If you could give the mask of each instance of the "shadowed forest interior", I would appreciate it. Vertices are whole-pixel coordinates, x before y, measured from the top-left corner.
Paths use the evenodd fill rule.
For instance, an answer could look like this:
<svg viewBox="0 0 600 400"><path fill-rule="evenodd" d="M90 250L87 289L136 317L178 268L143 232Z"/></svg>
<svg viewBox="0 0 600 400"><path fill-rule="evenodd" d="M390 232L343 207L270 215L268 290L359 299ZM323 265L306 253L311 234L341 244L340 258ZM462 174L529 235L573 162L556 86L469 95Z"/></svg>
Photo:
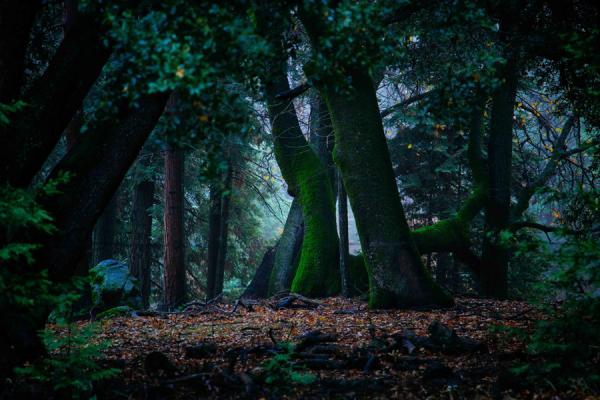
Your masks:
<svg viewBox="0 0 600 400"><path fill-rule="evenodd" d="M600 165L600 5L591 0L281 0L182 1L0 0L0 399L184 399L207 398L590 399L600 395L600 202L598 183Z"/></svg>

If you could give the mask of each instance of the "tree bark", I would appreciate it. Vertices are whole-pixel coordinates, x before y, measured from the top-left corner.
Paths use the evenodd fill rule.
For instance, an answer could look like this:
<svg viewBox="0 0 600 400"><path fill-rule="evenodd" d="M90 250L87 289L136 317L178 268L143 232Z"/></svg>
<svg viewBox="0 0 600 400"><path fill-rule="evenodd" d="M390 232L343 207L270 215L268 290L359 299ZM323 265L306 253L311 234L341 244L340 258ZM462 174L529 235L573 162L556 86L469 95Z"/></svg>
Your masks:
<svg viewBox="0 0 600 400"><path fill-rule="evenodd" d="M509 60L501 75L502 83L493 95L488 146L489 195L487 199L485 214L485 235L483 245L482 258L481 291L484 296L495 298L506 298L508 289L507 285L508 273L509 251L500 241L501 232L506 229L510 221L511 178L512 156L513 120L518 78L516 66L514 60Z"/></svg>
<svg viewBox="0 0 600 400"><path fill-rule="evenodd" d="M342 295L348 298L350 294L349 285L350 280L348 258L349 260L349 247L348 224L347 196L343 184L343 180L341 175L338 171L337 176L338 211L338 219L339 235L340 239L339 244L339 252L340 256L339 261L339 265L341 280Z"/></svg>
<svg viewBox="0 0 600 400"><path fill-rule="evenodd" d="M268 285L270 295L283 291L290 290L293 279L296 273L298 259L301 250L304 233L304 228L302 214L302 209L296 197L292 202L282 233L275 250L273 265Z"/></svg>
<svg viewBox="0 0 600 400"><path fill-rule="evenodd" d="M40 239L43 247L36 259L49 269L52 280L63 281L69 279L72 274L74 264L80 255L97 220L115 192L119 185L163 111L168 94L155 94L142 97L136 105L124 106L115 121L96 127L72 148L58 164L50 175L49 180L57 178L61 173L70 172L70 177L66 183L59 185L60 194L41 200L42 205L54 219L58 232L49 237Z"/></svg>
<svg viewBox="0 0 600 400"><path fill-rule="evenodd" d="M131 216L132 235L129 262L129 267L131 274L137 278L140 286L141 294L144 308L148 308L151 291L151 239L152 217L150 208L154 205L154 201L155 183L153 178L148 177L146 173L141 173L134 188L133 202ZM139 163L143 169L147 169L151 164L152 154L143 154L140 159Z"/></svg>
<svg viewBox="0 0 600 400"><path fill-rule="evenodd" d="M100 73L110 54L110 50L104 46L102 39L102 28L94 17L83 15L76 17L73 25L66 35L45 73L22 98L28 105L12 117L10 126L0 128L0 135L5 139L0 149L0 181L7 182L14 186L27 187L54 147L67 126L81 105L84 98Z"/></svg>
<svg viewBox="0 0 600 400"><path fill-rule="evenodd" d="M170 147L166 151L164 156L165 178L165 184L164 193L165 197L164 216L164 294L163 309L171 310L185 302L185 277L186 273L184 255L183 196L183 179L184 157L183 150L178 148Z"/></svg>
<svg viewBox="0 0 600 400"><path fill-rule="evenodd" d="M267 249L259 266L256 271L252 280L244 292L241 297L254 299L265 298L269 296L269 278L271 274L274 262L277 246Z"/></svg>

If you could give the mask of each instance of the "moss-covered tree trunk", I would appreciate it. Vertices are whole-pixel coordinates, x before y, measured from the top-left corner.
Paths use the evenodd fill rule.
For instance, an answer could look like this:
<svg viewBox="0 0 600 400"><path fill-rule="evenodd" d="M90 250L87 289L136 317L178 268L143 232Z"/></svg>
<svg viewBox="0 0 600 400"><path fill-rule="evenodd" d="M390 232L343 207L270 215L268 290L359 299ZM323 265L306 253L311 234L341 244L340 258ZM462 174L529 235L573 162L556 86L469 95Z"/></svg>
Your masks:
<svg viewBox="0 0 600 400"><path fill-rule="evenodd" d="M326 169L303 135L291 100L279 100L276 95L290 90L283 62L278 69L273 67L265 88L275 147L275 155L290 193L297 197L301 206L304 223L304 233L299 263L291 287L292 291L315 297L332 295L338 293L340 286L338 268L338 242L335 218L335 206L332 186Z"/></svg>
<svg viewBox="0 0 600 400"><path fill-rule="evenodd" d="M452 300L436 285L422 264L418 250L411 236L400 200L386 142L375 92L370 76L362 71L353 71L351 75L351 93L347 94L325 87L320 90L327 103L335 132L334 159L342 174L345 188L355 216L360 239L368 270L370 291L369 303L372 308L409 307L451 304Z"/></svg>
<svg viewBox="0 0 600 400"><path fill-rule="evenodd" d="M518 77L514 59L509 61L501 73L502 82L493 95L492 102L488 148L489 192L485 210L485 234L482 253L481 292L485 297L506 298L508 289L507 285L508 273L509 251L507 247L501 243L501 232L507 228L510 222L510 215L512 151L513 119Z"/></svg>
<svg viewBox="0 0 600 400"><path fill-rule="evenodd" d="M143 307L148 309L151 287L151 276L150 272L151 262L151 238L152 214L150 209L154 203L154 198L155 186L154 179L147 174L144 170L150 166L151 160L151 154L144 154L139 162L142 167L142 171L137 178L139 179L134 188L133 202L131 214L132 237L130 247L129 264L130 272L139 280L141 292Z"/></svg>

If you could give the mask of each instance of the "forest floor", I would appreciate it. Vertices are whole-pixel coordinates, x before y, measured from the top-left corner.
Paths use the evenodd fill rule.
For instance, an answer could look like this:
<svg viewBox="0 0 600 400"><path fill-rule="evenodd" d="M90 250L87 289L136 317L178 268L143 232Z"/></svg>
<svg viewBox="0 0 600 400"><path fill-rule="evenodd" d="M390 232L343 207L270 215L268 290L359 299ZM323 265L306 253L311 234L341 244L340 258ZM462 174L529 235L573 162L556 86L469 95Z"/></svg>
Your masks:
<svg viewBox="0 0 600 400"><path fill-rule="evenodd" d="M117 381L107 386L100 398L244 398L341 398L456 399L585 398L583 394L575 391L557 394L550 386L534 388L507 371L525 357L523 345L511 335L499 331L493 327L528 328L541 316L529 305L521 302L458 298L453 309L414 311L370 311L364 301L331 298L308 304L299 299L283 304L287 308L277 309L282 300L268 300L239 305L211 304L191 305L182 313L161 313L100 321L100 339L111 341L104 354L123 370Z"/></svg>

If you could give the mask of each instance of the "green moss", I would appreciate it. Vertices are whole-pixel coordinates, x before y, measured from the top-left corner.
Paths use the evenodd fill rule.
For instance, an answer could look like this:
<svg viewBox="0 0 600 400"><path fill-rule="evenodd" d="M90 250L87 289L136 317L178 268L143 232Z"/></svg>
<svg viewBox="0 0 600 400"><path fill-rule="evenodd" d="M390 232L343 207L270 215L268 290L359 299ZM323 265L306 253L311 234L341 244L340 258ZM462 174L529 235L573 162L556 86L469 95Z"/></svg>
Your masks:
<svg viewBox="0 0 600 400"><path fill-rule="evenodd" d="M267 97L274 139L275 155L283 176L288 186L288 191L300 201L304 223L304 234L299 263L290 290L312 297L319 297L337 294L340 289L340 279L338 267L338 241L335 217L335 204L332 185L329 179L326 168L306 140L300 128L292 102L283 102L275 98L277 94L289 90L289 84L284 71L273 71L272 80L266 85Z"/></svg>
<svg viewBox="0 0 600 400"><path fill-rule="evenodd" d="M335 206L332 187L324 167L314 153L306 151L308 154L303 157L301 165L297 164L296 175L299 190L298 194L303 213L304 223L304 235L299 264L290 290L309 296L318 297L333 295L339 293L340 287L340 278L338 266L338 240L335 221Z"/></svg>

